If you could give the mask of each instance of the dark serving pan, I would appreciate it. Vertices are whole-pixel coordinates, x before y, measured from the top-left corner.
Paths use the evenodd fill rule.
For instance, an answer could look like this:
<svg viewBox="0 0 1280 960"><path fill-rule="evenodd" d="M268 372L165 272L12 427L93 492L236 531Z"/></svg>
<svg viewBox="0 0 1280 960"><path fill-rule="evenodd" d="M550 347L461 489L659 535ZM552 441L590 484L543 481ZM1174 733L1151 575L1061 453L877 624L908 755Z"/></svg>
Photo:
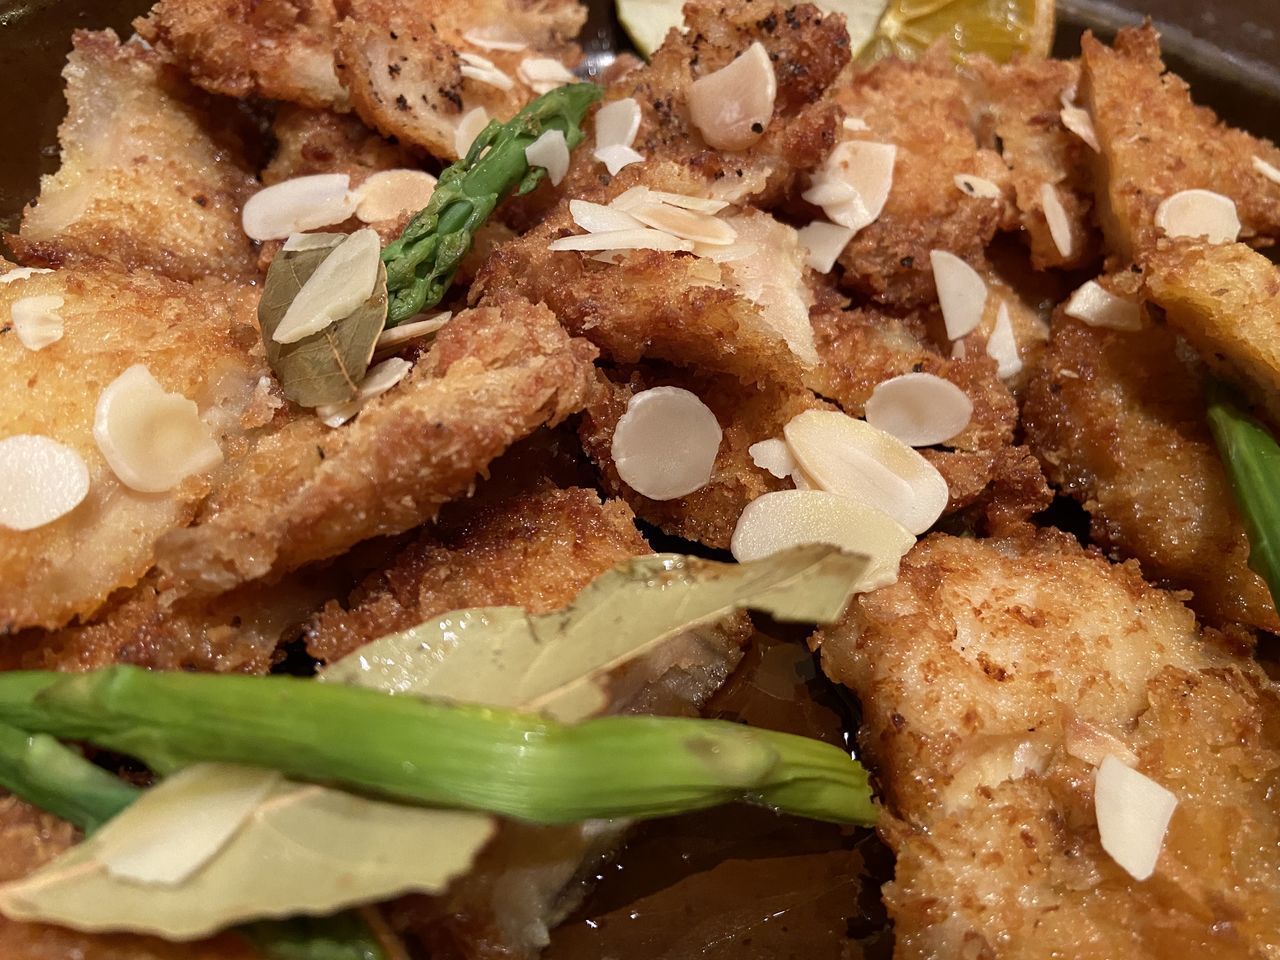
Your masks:
<svg viewBox="0 0 1280 960"><path fill-rule="evenodd" d="M893 945L879 897L879 885L891 874L891 857L870 832L775 817L761 810L732 808L655 821L640 829L619 861L606 867L594 894L556 933L544 960L693 960L753 960L789 956L825 960L888 957ZM1151 17L1161 30L1170 67L1189 80L1198 99L1216 109L1228 122L1280 140L1280 1L1263 0L1058 0L1060 28L1056 54L1067 57L1077 51L1080 31L1088 28L1108 37L1119 27ZM37 193L39 175L57 168L56 127L65 109L59 75L73 29L112 27L127 37L131 19L149 7L152 0L0 0L0 127L7 145L0 153L0 229L15 230L23 206ZM782 637L764 637L753 647L746 664L711 703L718 716L840 741L853 727L843 694L817 676L803 647ZM594 63L607 62L627 41L612 15L612 0L589 0L592 11L583 42Z"/></svg>

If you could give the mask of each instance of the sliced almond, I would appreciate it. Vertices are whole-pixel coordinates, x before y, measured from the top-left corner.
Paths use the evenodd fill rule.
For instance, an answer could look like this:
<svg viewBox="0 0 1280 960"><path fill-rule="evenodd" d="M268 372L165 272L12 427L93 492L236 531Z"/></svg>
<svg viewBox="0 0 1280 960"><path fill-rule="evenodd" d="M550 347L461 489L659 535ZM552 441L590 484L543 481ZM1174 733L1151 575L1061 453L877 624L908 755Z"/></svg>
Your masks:
<svg viewBox="0 0 1280 960"><path fill-rule="evenodd" d="M281 249L285 251L302 251L333 247L335 239L341 238L342 234L321 232L319 233L303 233L291 234L283 243Z"/></svg>
<svg viewBox="0 0 1280 960"><path fill-rule="evenodd" d="M709 482L723 434L713 412L692 392L680 388L665 386L641 391L633 396L615 428L611 446L611 454L620 479L643 497L660 501L672 500L695 492Z"/></svg>
<svg viewBox="0 0 1280 960"><path fill-rule="evenodd" d="M1241 225L1235 204L1230 198L1208 190L1192 189L1177 193L1165 199L1155 211L1155 224L1169 237L1205 238L1211 244L1235 242L1239 236Z"/></svg>
<svg viewBox="0 0 1280 960"><path fill-rule="evenodd" d="M813 221L798 231L799 243L807 250L806 262L809 267L820 273L829 273L840 255L855 233L852 229L824 221Z"/></svg>
<svg viewBox="0 0 1280 960"><path fill-rule="evenodd" d="M756 243L742 241L740 238L727 245L720 245L695 243L693 251L697 257L716 263L732 263L747 260L758 255L761 249Z"/></svg>
<svg viewBox="0 0 1280 960"><path fill-rule="evenodd" d="M631 147L638 133L641 121L641 112L639 104L634 98L629 97L608 102L600 107L594 117L596 148L612 146Z"/></svg>
<svg viewBox="0 0 1280 960"><path fill-rule="evenodd" d="M510 52L518 52L527 48L529 44L527 40L504 30L501 25L492 25L486 27L472 29L462 34L462 39L469 44L483 50Z"/></svg>
<svg viewBox="0 0 1280 960"><path fill-rule="evenodd" d="M545 130L535 141L525 148L526 161L532 166L539 166L544 168L553 185L559 185L567 174L570 161L570 156L564 133L558 130Z"/></svg>
<svg viewBox="0 0 1280 960"><path fill-rule="evenodd" d="M1072 716L1065 726L1064 748L1067 754L1094 766L1100 765L1106 757L1113 756L1128 766L1137 766L1138 757L1120 740L1093 724L1077 716Z"/></svg>
<svg viewBox="0 0 1280 960"><path fill-rule="evenodd" d="M986 354L997 362L997 375L1002 379L1007 379L1016 375L1022 370L1023 364L1019 354L1016 337L1007 305L1001 301L997 311L995 323L986 345Z"/></svg>
<svg viewBox="0 0 1280 960"><path fill-rule="evenodd" d="M938 471L911 447L884 431L836 411L806 411L793 418L784 429L784 435L793 455L809 479L820 489L851 498L887 514L913 534L923 533L936 521L947 504L949 495L946 482Z"/></svg>
<svg viewBox="0 0 1280 960"><path fill-rule="evenodd" d="M12 303L10 311L12 324L20 342L29 350L37 351L60 340L64 333L63 319L58 312L65 304L64 298L58 295L41 295L20 298Z"/></svg>
<svg viewBox="0 0 1280 960"><path fill-rule="evenodd" d="M434 334L444 327L453 314L450 310L416 320L411 320L386 330L380 335L375 343L373 358L380 361L407 343Z"/></svg>
<svg viewBox="0 0 1280 960"><path fill-rule="evenodd" d="M823 207L844 204L857 199L858 194L854 187L842 180L823 178L815 178L809 189L802 194L802 199L816 206Z"/></svg>
<svg viewBox="0 0 1280 960"><path fill-rule="evenodd" d="M970 174L958 174L952 179L957 188L971 197L987 199L1000 199L1004 196L1001 188L990 180Z"/></svg>
<svg viewBox="0 0 1280 960"><path fill-rule="evenodd" d="M245 234L255 241L284 239L293 234L343 222L354 213L356 201L349 191L350 177L345 174L318 174L286 180L257 192L246 201L242 213L242 224Z"/></svg>
<svg viewBox="0 0 1280 960"><path fill-rule="evenodd" d="M972 418L973 406L967 393L950 381L929 373L914 372L895 377L878 384L865 404L865 419L870 425L886 432L912 447L921 447L944 443L963 432Z"/></svg>
<svg viewBox="0 0 1280 960"><path fill-rule="evenodd" d="M1073 256L1075 247L1074 233L1065 208L1057 191L1053 185L1046 183L1040 187L1039 195L1042 209L1053 241L1060 255L1066 258Z"/></svg>
<svg viewBox="0 0 1280 960"><path fill-rule="evenodd" d="M774 438L758 442L749 446L748 453L755 465L779 479L785 479L799 468L784 440Z"/></svg>
<svg viewBox="0 0 1280 960"><path fill-rule="evenodd" d="M437 181L435 177L423 171L410 169L394 169L375 173L362 182L355 192L357 203L355 216L366 224L397 219L407 213L413 213L425 207L434 191Z"/></svg>
<svg viewBox="0 0 1280 960"><path fill-rule="evenodd" d="M25 531L41 527L69 513L85 499L90 485L89 471L82 457L70 447L44 436L26 434L7 437L0 442L0 526L17 531Z"/></svg>
<svg viewBox="0 0 1280 960"><path fill-rule="evenodd" d="M491 61L484 57L473 53L463 51L458 53L461 62L460 72L463 77L484 84L491 86L503 91L509 91L513 89L515 84L514 80Z"/></svg>
<svg viewBox="0 0 1280 960"><path fill-rule="evenodd" d="M971 333L980 323L984 314L988 291L985 281L968 263L948 251L934 250L929 254L939 303L945 324L947 337L952 341Z"/></svg>
<svg viewBox="0 0 1280 960"><path fill-rule="evenodd" d="M645 157L630 146L618 145L611 145L596 148L593 155L598 160L605 165L610 175L615 175L627 166L644 161Z"/></svg>
<svg viewBox="0 0 1280 960"><path fill-rule="evenodd" d="M843 129L852 132L866 132L870 130L869 125L861 118L852 116L843 118L842 125Z"/></svg>
<svg viewBox="0 0 1280 960"><path fill-rule="evenodd" d="M856 140L841 142L831 154L817 179L817 187L822 187L833 182L845 184L853 190L852 198L825 204L818 203L832 222L858 231L876 221L883 210L891 190L896 159L896 147L892 145Z"/></svg>
<svg viewBox="0 0 1280 960"><path fill-rule="evenodd" d="M1068 300L1064 308L1065 315L1080 320L1090 326L1125 331L1136 331L1142 329L1141 306L1136 302L1117 296L1095 281L1090 280L1077 289Z"/></svg>
<svg viewBox="0 0 1280 960"><path fill-rule="evenodd" d="M368 402L386 392L403 380L413 366L410 362L402 358L392 357L370 367L361 383L356 398L344 403L320 405L315 408L317 415L325 425L334 428L340 426L360 413Z"/></svg>
<svg viewBox="0 0 1280 960"><path fill-rule="evenodd" d="M1095 782L1095 812L1102 847L1112 859L1135 879L1141 881L1150 877L1154 872L1169 824L1178 802L1176 795L1140 772L1129 767L1113 756L1107 756L1098 767Z"/></svg>
<svg viewBox="0 0 1280 960"><path fill-rule="evenodd" d="M731 225L715 216L685 209L664 203L651 201L634 205L625 212L647 226L698 243L719 246L732 244L738 234Z"/></svg>
<svg viewBox="0 0 1280 960"><path fill-rule="evenodd" d="M348 236L323 261L298 292L272 336L273 340L280 343L292 343L323 330L332 323L349 315L372 294L377 280L381 246L378 234L370 228L363 228Z"/></svg>
<svg viewBox="0 0 1280 960"><path fill-rule="evenodd" d="M688 100L691 119L709 145L716 149L733 151L747 149L761 138L772 118L777 89L776 75L768 53L758 40L728 65L693 82L689 89Z"/></svg>
<svg viewBox="0 0 1280 960"><path fill-rule="evenodd" d="M551 241L547 248L552 251L607 251L644 249L666 251L692 251L694 243L661 231L642 227L637 229L610 231L565 237Z"/></svg>
<svg viewBox="0 0 1280 960"><path fill-rule="evenodd" d="M731 540L731 553L740 563L760 559L788 548L804 544L825 543L870 558L872 562L859 580L855 589L865 592L896 582L900 560L915 544L915 538L899 524L882 512L857 501L820 490L798 489L766 493L748 504L739 519Z"/></svg>
<svg viewBox="0 0 1280 960"><path fill-rule="evenodd" d="M1252 159L1252 165L1254 169L1264 177L1273 183L1280 184L1280 169L1260 157L1254 156Z"/></svg>
<svg viewBox="0 0 1280 960"><path fill-rule="evenodd" d="M1100 145L1092 119L1088 111L1077 106L1064 93L1060 118L1064 127L1080 139L1095 152L1100 152Z"/></svg>
<svg viewBox="0 0 1280 960"><path fill-rule="evenodd" d="M137 363L127 369L101 392L96 407L93 434L99 449L120 481L132 489L147 493L164 492L174 488L189 476L205 472L222 461L222 454L209 426L201 420L196 404L180 394L165 391L146 366Z"/></svg>
<svg viewBox="0 0 1280 960"><path fill-rule="evenodd" d="M576 82L576 77L560 61L550 58L531 58L523 59L517 69L517 76L538 94L544 94L558 87Z"/></svg>
<svg viewBox="0 0 1280 960"><path fill-rule="evenodd" d="M27 279L36 275L53 273L51 269L27 267L14 267L0 274L0 286L7 285L14 282Z"/></svg>
<svg viewBox="0 0 1280 960"><path fill-rule="evenodd" d="M569 203L570 212L575 224L590 233L596 233L643 228L643 224L627 212L608 206L574 198Z"/></svg>
<svg viewBox="0 0 1280 960"><path fill-rule="evenodd" d="M464 114L459 121L455 133L455 150L459 157L465 157L476 139L488 125L490 120L487 110L483 107L475 107Z"/></svg>
<svg viewBox="0 0 1280 960"><path fill-rule="evenodd" d="M727 201L711 198L691 196L667 191L655 190L642 186L638 186L629 189L616 197L610 202L611 206L628 211L635 206L656 201L684 209L706 214L717 214L729 205Z"/></svg>

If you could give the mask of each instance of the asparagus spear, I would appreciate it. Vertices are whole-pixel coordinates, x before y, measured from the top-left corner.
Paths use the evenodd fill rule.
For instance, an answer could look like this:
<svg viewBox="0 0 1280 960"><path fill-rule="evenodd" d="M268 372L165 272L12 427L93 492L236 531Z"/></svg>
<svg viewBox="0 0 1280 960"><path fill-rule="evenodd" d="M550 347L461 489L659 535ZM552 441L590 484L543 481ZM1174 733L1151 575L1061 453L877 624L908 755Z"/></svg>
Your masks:
<svg viewBox="0 0 1280 960"><path fill-rule="evenodd" d="M1250 566L1267 581L1274 603L1280 606L1280 446L1262 423L1248 413L1235 399L1229 387L1219 381L1211 381L1208 388L1208 421L1230 481L1250 542Z"/></svg>
<svg viewBox="0 0 1280 960"><path fill-rule="evenodd" d="M427 206L408 223L401 236L383 250L382 257L387 270L389 298L386 327L391 328L442 299L461 260L471 248L475 231L513 189L523 194L532 190L546 173L541 167L530 168L524 150L546 131L562 131L570 151L584 138L580 125L588 107L602 95L601 87L582 82L560 87L531 101L507 123L492 121L472 144L466 156L444 171Z"/></svg>
<svg viewBox="0 0 1280 960"><path fill-rule="evenodd" d="M422 699L293 678L157 673L123 665L80 675L0 674L0 722L13 702L4 685L43 691L15 709L44 733L86 740L138 757L163 772L197 761L215 760L270 767L297 779L336 783L410 802L486 811L538 823L565 823L597 818L661 816L742 799L821 820L874 823L875 813L864 768L838 748L810 739L718 721L639 716L598 718L570 727L536 715Z"/></svg>

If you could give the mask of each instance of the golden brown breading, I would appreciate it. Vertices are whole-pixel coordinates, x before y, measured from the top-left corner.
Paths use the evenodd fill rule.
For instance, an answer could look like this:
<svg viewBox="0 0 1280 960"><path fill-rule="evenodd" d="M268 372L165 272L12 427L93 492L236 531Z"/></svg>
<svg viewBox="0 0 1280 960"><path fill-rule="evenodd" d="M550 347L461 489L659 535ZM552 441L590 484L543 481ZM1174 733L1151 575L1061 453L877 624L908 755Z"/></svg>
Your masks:
<svg viewBox="0 0 1280 960"><path fill-rule="evenodd" d="M1165 310L1167 322L1197 349L1209 369L1241 384L1267 412L1274 426L1280 424L1280 270L1270 260L1242 244L1209 245L1193 241L1160 242L1155 252L1143 260L1148 295Z"/></svg>
<svg viewBox="0 0 1280 960"><path fill-rule="evenodd" d="M1061 120L1062 96L1074 94L1080 74L1077 62L1046 59L1022 59L1002 66L980 58L973 65L978 81L977 98L985 142L989 138L1008 166L1018 211L1017 222L1030 249L1032 262L1036 269L1084 267L1097 253L1098 243L1091 221L1092 189L1088 169L1090 148L1077 136L1064 127ZM1070 254L1063 254L1052 237L1044 211L1041 189L1047 184L1055 190L1064 209L1071 234Z"/></svg>
<svg viewBox="0 0 1280 960"><path fill-rule="evenodd" d="M1153 244L1161 233L1154 223L1154 212L1163 199L1182 190L1201 188L1224 194L1234 200L1242 225L1242 240L1269 244L1280 232L1280 184L1273 183L1253 166L1254 156L1280 167L1280 148L1221 123L1210 109L1194 106L1186 83L1163 70L1157 32L1150 26L1120 30L1113 49L1105 46L1087 32L1083 38L1081 101L1090 111L1103 152L1095 156L1096 192L1100 217L1110 251L1128 263Z"/></svg>
<svg viewBox="0 0 1280 960"><path fill-rule="evenodd" d="M631 511L620 501L601 502L596 492L581 488L535 489L542 476L526 478L525 490L502 496L456 502L383 568L366 579L352 594L347 604L330 601L307 630L308 651L323 662L334 662L374 639L415 625L449 610L480 606L519 605L534 613L545 613L565 605L593 579L624 560L652 552L635 527Z"/></svg>
<svg viewBox="0 0 1280 960"><path fill-rule="evenodd" d="M137 493L118 482L92 436L95 405L102 390L133 363L144 363L164 388L193 399L216 431L229 462L243 446L243 433L271 417L258 381L267 372L252 319L253 301L240 290L221 295L211 285L195 288L143 272L128 276L95 267L36 275L0 286L0 316L9 317L10 306L20 298L42 295L63 297L64 338L37 352L24 348L12 330L0 337L0 362L7 374L0 388L0 436L40 433L73 447L89 467L91 486L86 500L70 513L45 526L25 532L0 529L0 634L28 626L58 627L77 615L89 615L115 590L136 583L152 564L156 542L165 532L189 523L205 493L225 475L226 464L202 476L191 476L169 493Z"/></svg>
<svg viewBox="0 0 1280 960"><path fill-rule="evenodd" d="M128 269L147 268L187 282L208 276L230 279L254 273L253 248L240 225L241 205L257 187L236 131L236 120L225 106L190 87L155 54L138 43L120 44L113 32L78 32L64 73L69 111L59 130L63 166L42 181L40 197L26 210L19 236L9 242L24 263L47 266L107 259Z"/></svg>
<svg viewBox="0 0 1280 960"><path fill-rule="evenodd" d="M1274 687L1252 661L1235 658L1200 633L1190 612L1169 595L1144 584L1133 566L1114 566L1061 533L1045 531L1033 538L977 541L936 535L922 542L903 562L899 583L858 599L842 625L822 632L823 666L861 696L864 724L859 741L881 775L890 815L882 819L882 831L899 856L895 880L884 891L895 926L898 956L914 958L991 957L1166 957L1194 942L1212 956L1263 957L1280 946L1280 895L1273 881L1280 841L1280 813L1271 799L1280 779L1280 705ZM1092 768L1107 754L1132 754L1136 767L1180 798L1153 879L1137 883L1101 850L1093 807Z"/></svg>
<svg viewBox="0 0 1280 960"><path fill-rule="evenodd" d="M147 16L135 20L133 27L168 59L178 65L196 84L212 92L240 98L255 97L293 102L312 107L344 106L346 97L334 71L333 52L336 16L334 0L159 0Z"/></svg>
<svg viewBox="0 0 1280 960"><path fill-rule="evenodd" d="M1248 543L1204 418L1201 379L1196 369L1180 357L1175 335L1155 324L1133 333L1090 327L1061 316L1055 320L1049 354L1030 386L1023 412L1026 435L1052 483L1082 502L1092 516L1092 535L1099 544L1140 561L1146 577L1194 593L1191 605L1211 624L1241 623L1276 631L1280 624L1263 580L1247 567Z"/></svg>
<svg viewBox="0 0 1280 960"><path fill-rule="evenodd" d="M433 517L443 503L465 491L487 465L510 445L545 424L555 424L584 404L595 351L587 342L568 338L547 309L512 299L499 308L479 308L456 316L438 335L432 347L400 385L372 401L352 424L332 431L311 415L300 416L269 432L238 464L233 478L206 499L192 527L171 532L159 545L157 565L199 595L222 593L243 582L282 573L340 553L364 539L405 531Z"/></svg>
<svg viewBox="0 0 1280 960"><path fill-rule="evenodd" d="M602 376L600 387L591 400L582 421L581 434L585 450L600 468L605 489L627 501L639 516L668 533L725 550L744 507L765 492L793 487L789 480L776 478L754 464L747 450L753 443L780 437L786 422L805 410L827 407L808 391L798 387L741 385L730 377L654 365L641 369L617 372L613 381ZM640 390L669 385L693 391L714 412L724 434L708 484L688 496L666 501L656 501L643 497L620 480L610 452L614 430L632 395Z"/></svg>
<svg viewBox="0 0 1280 960"><path fill-rule="evenodd" d="M979 148L971 128L971 114L965 86L948 55L939 48L918 62L886 60L850 77L837 88L836 99L849 117L861 120L870 130L843 134L843 138L894 144L897 149L892 188L880 217L850 240L839 260L844 269L843 284L883 302L909 308L933 302L936 296L929 259L930 250L941 249L976 262L1000 223L1003 205L991 200L969 196L954 184L957 174L971 174L999 181L1008 174L998 154Z"/></svg>
<svg viewBox="0 0 1280 960"><path fill-rule="evenodd" d="M353 187L376 171L421 166L413 152L401 145L384 139L349 114L282 104L271 128L278 148L260 178L265 186L296 177L324 173L345 173L351 177Z"/></svg>

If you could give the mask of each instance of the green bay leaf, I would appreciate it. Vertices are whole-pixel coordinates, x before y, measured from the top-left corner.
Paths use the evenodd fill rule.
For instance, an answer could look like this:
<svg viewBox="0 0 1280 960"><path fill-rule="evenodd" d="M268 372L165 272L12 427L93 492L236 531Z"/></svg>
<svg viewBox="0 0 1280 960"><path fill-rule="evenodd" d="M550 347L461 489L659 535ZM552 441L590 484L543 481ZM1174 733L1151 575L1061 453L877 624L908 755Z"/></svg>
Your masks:
<svg viewBox="0 0 1280 960"><path fill-rule="evenodd" d="M305 407L344 403L354 398L372 358L377 339L385 325L387 310L387 279L385 267L380 264L373 294L350 315L297 342L284 344L273 341L272 336L299 291L324 260L347 236L340 234L315 234L314 246L296 250L281 250L271 263L257 311L268 363L289 399Z"/></svg>

